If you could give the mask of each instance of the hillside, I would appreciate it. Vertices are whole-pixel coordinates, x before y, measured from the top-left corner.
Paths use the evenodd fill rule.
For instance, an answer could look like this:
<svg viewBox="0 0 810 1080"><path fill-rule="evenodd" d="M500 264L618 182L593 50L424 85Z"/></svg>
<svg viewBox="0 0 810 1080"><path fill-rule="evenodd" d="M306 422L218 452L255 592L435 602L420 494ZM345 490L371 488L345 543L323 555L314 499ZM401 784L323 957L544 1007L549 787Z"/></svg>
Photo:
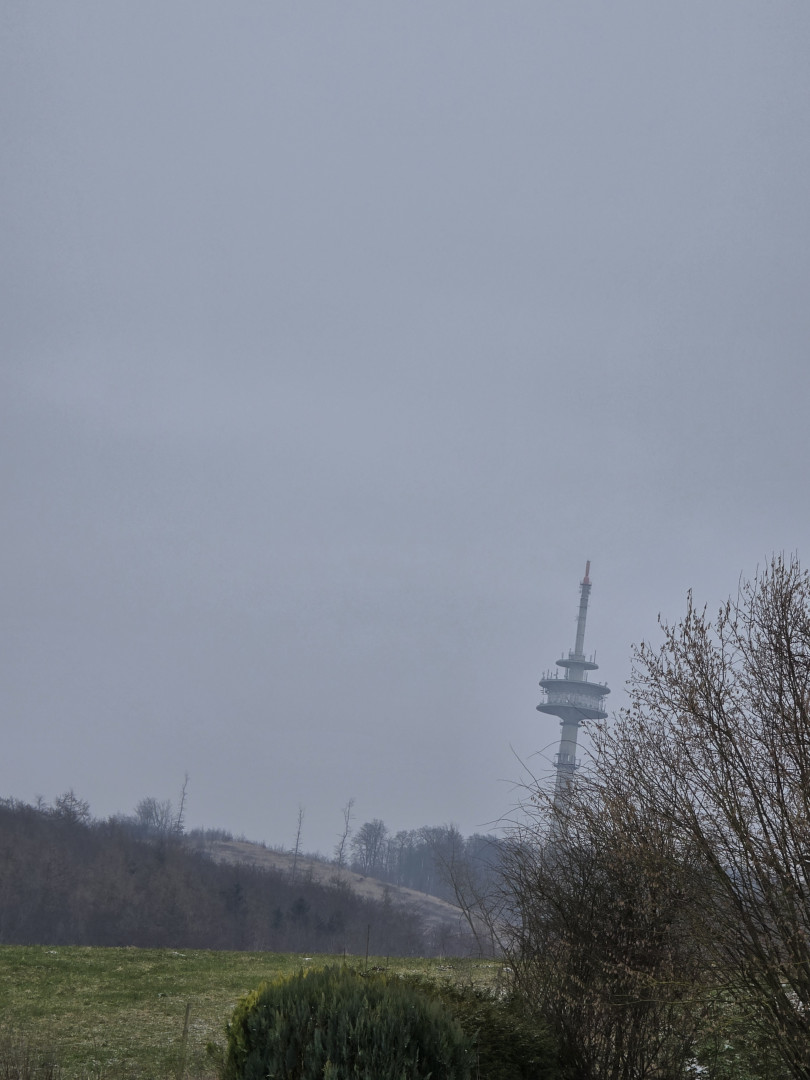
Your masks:
<svg viewBox="0 0 810 1080"><path fill-rule="evenodd" d="M61 812L0 799L0 944L76 945L363 954L369 947L375 954L392 956L465 955L475 948L457 909L441 900L359 876L310 859L299 859L293 874L293 857L265 850L258 845L212 837L201 845L175 835L146 837L128 821L87 821Z"/></svg>
<svg viewBox="0 0 810 1080"><path fill-rule="evenodd" d="M295 865L295 880L327 886L342 886L364 900L394 904L416 914L423 925L435 936L441 936L442 930L462 935L467 932L464 917L458 907L440 898L359 874L347 868L339 869L333 864L307 856L295 858L289 853L274 851L260 845L246 841L214 840L206 844L206 853L217 862L285 873L292 880Z"/></svg>

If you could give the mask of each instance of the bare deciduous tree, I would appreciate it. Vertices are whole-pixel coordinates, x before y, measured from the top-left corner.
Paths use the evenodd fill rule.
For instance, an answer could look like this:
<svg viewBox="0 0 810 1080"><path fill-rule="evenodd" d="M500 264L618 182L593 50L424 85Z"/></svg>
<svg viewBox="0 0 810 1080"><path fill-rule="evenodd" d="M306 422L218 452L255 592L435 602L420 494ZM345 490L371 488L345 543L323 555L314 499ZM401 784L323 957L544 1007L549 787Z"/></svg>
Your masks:
<svg viewBox="0 0 810 1080"><path fill-rule="evenodd" d="M662 624L663 645L636 649L630 705L615 722L590 724L593 748L588 768L578 774L569 803L556 807L540 787L534 791L529 814L507 843L504 903L507 951L517 984L554 1025L573 1073L579 1077L683 1077L701 1067L707 1075L810 1079L810 580L795 558L775 558L711 619L688 598L686 615L677 625Z"/></svg>
<svg viewBox="0 0 810 1080"><path fill-rule="evenodd" d="M442 841L433 847L434 858L440 875L450 888L454 899L473 937L479 956L496 956L502 951L501 935L504 929L504 899L502 853L500 845L493 837L474 837L466 842L455 827L448 827Z"/></svg>
<svg viewBox="0 0 810 1080"><path fill-rule="evenodd" d="M670 836L655 819L641 820L621 797L608 795L596 779L579 778L565 807L564 831L554 819L554 806L542 790L535 792L522 825L515 828L503 847L504 889L499 928L515 984L554 1030L568 1074L581 1078L628 1080L665 1076L670 1080L689 1075L708 1001L703 989L704 960L683 913L698 879L675 859Z"/></svg>
<svg viewBox="0 0 810 1080"><path fill-rule="evenodd" d="M373 821L364 823L357 831L350 843L358 866L363 874L372 874L379 869L383 869L382 861L386 848L386 843L388 831L383 821L375 818Z"/></svg>
<svg viewBox="0 0 810 1080"><path fill-rule="evenodd" d="M355 798L350 798L342 810L344 826L338 842L335 848L335 861L339 870L342 870L345 864L346 851L351 830L351 822Z"/></svg>
<svg viewBox="0 0 810 1080"><path fill-rule="evenodd" d="M167 839L173 832L175 827L175 817L171 800L159 800L151 795L140 800L135 809L135 818L139 826L148 834Z"/></svg>
<svg viewBox="0 0 810 1080"><path fill-rule="evenodd" d="M685 618L675 626L663 625L664 643L658 650L644 644L637 652L630 707L616 726L595 731L597 768L602 778L621 777L630 809L665 824L679 858L699 866L702 887L695 892L688 912L710 967L753 1030L779 1054L795 1078L810 1078L810 739L810 581L796 559L777 557L711 619L689 599Z"/></svg>

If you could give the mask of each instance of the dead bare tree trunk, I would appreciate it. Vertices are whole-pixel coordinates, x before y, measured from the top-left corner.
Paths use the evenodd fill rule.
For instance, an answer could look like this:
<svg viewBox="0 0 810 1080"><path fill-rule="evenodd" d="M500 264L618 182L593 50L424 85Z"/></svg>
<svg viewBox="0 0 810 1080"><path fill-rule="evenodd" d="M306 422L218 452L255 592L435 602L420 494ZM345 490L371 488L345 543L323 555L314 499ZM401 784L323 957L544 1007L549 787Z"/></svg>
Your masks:
<svg viewBox="0 0 810 1080"><path fill-rule="evenodd" d="M187 798L187 792L189 780L189 773L185 772L179 800L179 804L173 827L174 833L178 836L182 836L185 827L184 822L184 817Z"/></svg>
<svg viewBox="0 0 810 1080"><path fill-rule="evenodd" d="M338 870L342 870L345 864L346 852L349 837L351 830L351 822L355 799L351 797L342 810L344 823L344 827L335 850L335 859L337 864Z"/></svg>
<svg viewBox="0 0 810 1080"><path fill-rule="evenodd" d="M298 860L300 849L300 843L305 810L304 806L299 804L298 812L296 837L294 849L294 858L291 876L293 881L295 880Z"/></svg>

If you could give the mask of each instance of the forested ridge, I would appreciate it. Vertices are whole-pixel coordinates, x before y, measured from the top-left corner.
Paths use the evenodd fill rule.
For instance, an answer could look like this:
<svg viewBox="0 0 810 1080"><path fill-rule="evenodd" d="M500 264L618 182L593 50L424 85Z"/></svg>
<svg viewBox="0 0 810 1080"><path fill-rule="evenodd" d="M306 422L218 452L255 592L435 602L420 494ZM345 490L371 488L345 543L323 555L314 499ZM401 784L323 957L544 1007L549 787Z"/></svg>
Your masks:
<svg viewBox="0 0 810 1080"><path fill-rule="evenodd" d="M428 926L416 911L401 906L388 897L381 901L356 895L337 872L331 883L320 883L303 874L218 863L206 854L199 835L186 837L174 830L146 834L129 819L91 820L82 801L69 792L51 808L0 799L0 943L192 948L363 953L367 946L375 954L422 955L468 952L470 943L459 922L458 928Z"/></svg>

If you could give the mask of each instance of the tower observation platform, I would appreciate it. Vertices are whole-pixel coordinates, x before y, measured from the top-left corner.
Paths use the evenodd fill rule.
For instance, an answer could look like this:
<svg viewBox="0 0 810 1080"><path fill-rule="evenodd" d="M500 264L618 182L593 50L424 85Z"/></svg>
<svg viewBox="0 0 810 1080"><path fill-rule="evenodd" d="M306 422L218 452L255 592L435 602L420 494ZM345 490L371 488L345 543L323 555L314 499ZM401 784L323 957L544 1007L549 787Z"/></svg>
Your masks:
<svg viewBox="0 0 810 1080"><path fill-rule="evenodd" d="M545 672L539 684L546 693L546 700L537 705L537 712L559 716L562 728L559 750L555 758L556 777L554 798L555 806L564 800L571 786L578 763L576 755L578 730L582 720L603 719L608 716L604 708L604 699L610 691L607 685L589 681L588 673L598 669L594 656L586 657L584 653L585 628L591 587L589 576L590 564L588 560L580 589L580 600L574 649L556 661L556 666L563 670Z"/></svg>

